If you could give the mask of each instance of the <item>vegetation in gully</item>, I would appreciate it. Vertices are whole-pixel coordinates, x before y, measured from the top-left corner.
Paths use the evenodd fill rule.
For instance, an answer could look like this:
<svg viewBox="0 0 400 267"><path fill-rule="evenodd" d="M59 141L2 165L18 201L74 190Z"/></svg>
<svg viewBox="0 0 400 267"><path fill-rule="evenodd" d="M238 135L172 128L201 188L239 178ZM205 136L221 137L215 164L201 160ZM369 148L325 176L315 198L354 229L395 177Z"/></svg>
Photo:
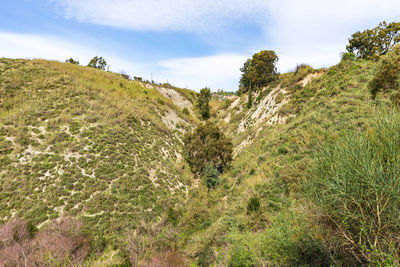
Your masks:
<svg viewBox="0 0 400 267"><path fill-rule="evenodd" d="M238 92L235 96L219 92L214 96L207 87L198 93L166 84L155 84L136 77L106 71L107 64L104 58L95 56L86 67L70 57L65 63L42 60L28 60L0 59L0 223L0 262L8 266L310 266L396 266L400 264L400 192L400 114L398 110L400 95L400 29L398 23L383 22L375 28L353 34L341 61L337 65L324 69L314 69L306 64L299 64L292 72L280 74L275 68L278 58L274 51L266 50L257 53L244 63Z"/></svg>

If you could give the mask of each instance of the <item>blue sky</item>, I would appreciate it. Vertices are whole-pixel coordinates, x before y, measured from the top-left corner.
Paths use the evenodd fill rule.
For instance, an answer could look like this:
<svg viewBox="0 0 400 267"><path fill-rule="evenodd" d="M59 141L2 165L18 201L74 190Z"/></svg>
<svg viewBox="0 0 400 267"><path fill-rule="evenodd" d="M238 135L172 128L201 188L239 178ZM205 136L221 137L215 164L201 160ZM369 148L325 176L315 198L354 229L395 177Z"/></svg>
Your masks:
<svg viewBox="0 0 400 267"><path fill-rule="evenodd" d="M344 51L348 38L353 32L374 26L381 21L400 21L400 4L395 0L342 0L332 1L310 0L246 0L113 0L1 0L0 19L0 57L25 58L41 58L63 60L72 57L86 65L92 56L104 56L113 72L123 71L133 76L140 76L149 80L152 72L155 82L169 82L175 85L198 90L206 85L213 89L236 90L240 74L239 68L253 53L266 49L275 50L279 56L278 71L285 72L294 68L297 63L308 63L315 67L329 66L338 62L340 58L340 52Z"/></svg>

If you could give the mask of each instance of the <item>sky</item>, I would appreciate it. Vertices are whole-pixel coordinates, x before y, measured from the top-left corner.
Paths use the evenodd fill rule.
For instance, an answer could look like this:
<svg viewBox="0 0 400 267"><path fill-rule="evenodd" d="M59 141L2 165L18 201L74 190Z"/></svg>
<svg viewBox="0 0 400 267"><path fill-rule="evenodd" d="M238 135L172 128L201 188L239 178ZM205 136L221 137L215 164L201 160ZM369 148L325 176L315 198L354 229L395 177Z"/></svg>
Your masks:
<svg viewBox="0 0 400 267"><path fill-rule="evenodd" d="M124 72L132 76L139 76L160 83L168 82L176 86L197 90L207 86L215 90L237 91L240 75L240 69L245 61L255 53L264 50L274 50L279 58L277 65L278 71L283 73L294 69L297 64L306 63L316 68L330 66L338 63L352 33L374 27L381 21L400 21L400 2L393 0L241 0L0 0L0 57L17 58L40 58L63 61L71 57L86 65L93 56L101 56L105 58L111 71Z"/></svg>

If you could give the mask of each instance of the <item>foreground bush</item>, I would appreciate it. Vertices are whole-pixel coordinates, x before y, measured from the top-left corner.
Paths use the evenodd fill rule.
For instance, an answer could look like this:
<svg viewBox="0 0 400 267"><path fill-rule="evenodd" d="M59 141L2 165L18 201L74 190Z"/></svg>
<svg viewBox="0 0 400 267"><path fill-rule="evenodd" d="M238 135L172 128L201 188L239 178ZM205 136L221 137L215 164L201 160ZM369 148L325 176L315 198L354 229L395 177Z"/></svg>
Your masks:
<svg viewBox="0 0 400 267"><path fill-rule="evenodd" d="M20 220L15 220L0 226L0 266L54 266L58 265L67 266L75 266L82 263L89 253L90 249L89 239L80 232L81 226L79 222L70 218L65 218L58 222L55 221L49 224L46 228L35 235L33 229L27 222Z"/></svg>
<svg viewBox="0 0 400 267"><path fill-rule="evenodd" d="M317 164L312 174L309 192L315 204L319 207L326 218L324 225L335 233L331 243L336 251L345 255L350 262L346 264L358 264L367 263L377 265L396 265L400 264L400 175L400 113L383 114L374 123L372 128L364 135L350 134L340 140L336 143L323 148L317 159Z"/></svg>
<svg viewBox="0 0 400 267"><path fill-rule="evenodd" d="M310 228L305 217L298 213L291 211L285 211L276 217L270 227L261 232L253 232L233 233L229 236L228 240L230 244L229 259L229 266L311 266L330 266L331 260L329 253L321 241L314 236L318 233Z"/></svg>

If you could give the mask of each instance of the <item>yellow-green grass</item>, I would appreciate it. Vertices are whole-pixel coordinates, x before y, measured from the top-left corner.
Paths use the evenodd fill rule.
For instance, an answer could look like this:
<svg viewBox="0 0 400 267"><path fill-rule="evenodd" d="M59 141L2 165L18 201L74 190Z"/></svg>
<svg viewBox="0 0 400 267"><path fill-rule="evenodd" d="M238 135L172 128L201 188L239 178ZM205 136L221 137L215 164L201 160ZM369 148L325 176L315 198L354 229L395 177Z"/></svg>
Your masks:
<svg viewBox="0 0 400 267"><path fill-rule="evenodd" d="M179 161L182 131L171 129L164 124L160 115L172 109L186 124L177 127L189 128L194 120L186 115L169 100L165 98L154 88L147 88L138 82L126 80L120 75L82 66L45 60L16 60L1 58L0 66L0 221L4 222L16 217L29 220L37 226L61 216L72 215L83 220L85 228L92 238L95 248L119 243L118 238L135 228L140 220L154 220L164 215L169 206L173 207L186 201L186 190L190 185L190 176L184 163Z"/></svg>

